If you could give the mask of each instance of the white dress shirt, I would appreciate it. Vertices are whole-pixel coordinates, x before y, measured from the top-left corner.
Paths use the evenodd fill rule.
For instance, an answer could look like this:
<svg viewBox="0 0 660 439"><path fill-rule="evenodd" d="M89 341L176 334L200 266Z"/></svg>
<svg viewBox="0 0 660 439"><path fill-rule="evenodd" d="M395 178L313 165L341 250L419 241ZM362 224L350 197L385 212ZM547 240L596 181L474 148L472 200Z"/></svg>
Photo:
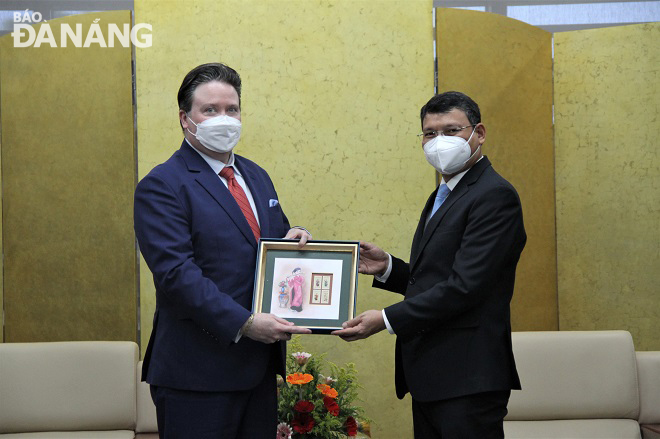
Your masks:
<svg viewBox="0 0 660 439"><path fill-rule="evenodd" d="M245 193L258 224L260 225L259 217L253 197L247 184L240 171L235 164L235 157L232 151L229 160L227 164L224 163L207 155L193 147L186 138L186 141L209 165L226 187L228 187L228 183L226 179L220 176L219 173L227 166L233 167L234 173L234 177Z"/></svg>

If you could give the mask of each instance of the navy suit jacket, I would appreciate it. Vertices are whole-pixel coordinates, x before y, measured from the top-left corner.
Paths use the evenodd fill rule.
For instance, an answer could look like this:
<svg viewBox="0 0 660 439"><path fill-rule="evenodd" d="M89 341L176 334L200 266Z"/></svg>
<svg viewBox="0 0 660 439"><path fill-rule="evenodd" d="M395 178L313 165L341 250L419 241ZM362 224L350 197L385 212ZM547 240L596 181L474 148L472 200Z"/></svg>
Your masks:
<svg viewBox="0 0 660 439"><path fill-rule="evenodd" d="M184 140L180 148L164 163L156 167L138 183L135 194L134 224L140 250L153 275L156 291L156 306L152 332L144 359L142 379L153 385L193 391L226 391L247 390L257 385L264 376L269 361L274 361L278 372L284 375L284 343L263 344L242 336L238 343L233 342L240 328L249 317L252 303L257 243L246 219L228 189L199 154ZM250 160L235 155L235 164L243 176L253 196L259 218L262 238L283 238L289 228L289 223L279 204L275 189L267 173Z"/></svg>
<svg viewBox="0 0 660 439"><path fill-rule="evenodd" d="M404 300L384 309L396 336L396 393L401 399L408 392L418 401L435 401L484 392L520 388L511 346L510 303L513 292L516 266L526 241L520 200L514 188L493 169L485 156L466 173L425 227L426 219L433 205L436 191L431 194L423 211L413 240L409 265L394 257L392 271L386 283L374 282L374 286L403 294Z"/></svg>

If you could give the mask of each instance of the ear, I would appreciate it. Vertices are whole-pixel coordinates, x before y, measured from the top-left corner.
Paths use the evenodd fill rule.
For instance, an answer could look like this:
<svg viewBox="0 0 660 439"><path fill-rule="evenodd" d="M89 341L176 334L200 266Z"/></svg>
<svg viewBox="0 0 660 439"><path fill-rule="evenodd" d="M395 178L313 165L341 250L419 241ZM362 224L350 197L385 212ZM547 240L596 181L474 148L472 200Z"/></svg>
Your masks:
<svg viewBox="0 0 660 439"><path fill-rule="evenodd" d="M486 130L485 126L481 123L479 123L475 128L475 135L476 135L480 145L481 145L485 142L486 134Z"/></svg>
<svg viewBox="0 0 660 439"><path fill-rule="evenodd" d="M179 114L180 124L182 128L184 131L189 128L189 125L188 118L185 111L180 109Z"/></svg>

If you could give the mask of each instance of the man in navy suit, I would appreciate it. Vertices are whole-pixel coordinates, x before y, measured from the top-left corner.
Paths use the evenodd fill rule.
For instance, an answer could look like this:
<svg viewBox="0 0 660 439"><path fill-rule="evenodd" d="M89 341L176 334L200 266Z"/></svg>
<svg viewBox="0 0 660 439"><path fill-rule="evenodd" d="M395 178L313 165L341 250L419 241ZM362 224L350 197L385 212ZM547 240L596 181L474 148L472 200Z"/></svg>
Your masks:
<svg viewBox="0 0 660 439"><path fill-rule="evenodd" d="M359 272L375 275L374 286L405 295L404 300L382 310L368 311L345 323L344 329L333 332L348 341L365 338L385 329L396 336L396 391L399 398L410 392L412 397L415 438L474 439L504 438L503 423L511 389L520 389L511 343L510 304L514 288L515 270L526 241L520 200L513 186L500 176L481 152L486 133L477 104L466 95L456 92L447 92L433 97L421 110L422 144L427 161L442 175L441 184L430 196L422 213L412 244L409 264L391 256L373 244L361 243Z"/></svg>
<svg viewBox="0 0 660 439"><path fill-rule="evenodd" d="M268 174L253 162L232 152L240 136L240 103L241 81L237 72L224 64L212 63L199 66L187 74L178 92L179 118L185 137L179 150L140 181L135 192L134 223L140 249L153 275L157 299L152 332L145 356L142 377L149 383L156 408L160 438L244 438L274 438L276 431L276 373L284 375L285 342L293 333L310 333L273 314L251 314L257 247L259 237L298 239L301 247L311 237L304 228L290 228Z"/></svg>

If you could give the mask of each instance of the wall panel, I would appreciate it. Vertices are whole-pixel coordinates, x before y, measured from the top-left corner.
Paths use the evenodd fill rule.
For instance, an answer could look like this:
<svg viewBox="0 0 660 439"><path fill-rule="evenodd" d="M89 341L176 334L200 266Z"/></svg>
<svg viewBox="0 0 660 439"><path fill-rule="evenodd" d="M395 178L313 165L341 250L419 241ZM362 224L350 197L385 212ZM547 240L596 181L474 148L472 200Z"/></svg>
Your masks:
<svg viewBox="0 0 660 439"><path fill-rule="evenodd" d="M660 320L660 230L658 226L660 215L660 162L656 140L660 127L658 104L660 100L660 80L658 76L660 23L648 24L559 33L555 36L555 77L558 267L560 330L626 329L632 332L637 350L660 350L660 335L656 329Z"/></svg>
<svg viewBox="0 0 660 439"><path fill-rule="evenodd" d="M145 0L136 3L136 22L152 23L154 47L137 50L138 162L140 177L170 156L179 146L182 138L177 115L176 93L185 74L198 64L219 60L237 69L243 80L242 110L243 136L235 151L256 161L271 174L284 210L292 223L308 227L317 239L371 240L406 258L421 209L434 186L434 171L426 162L415 134L419 131L418 110L433 94L432 0L412 1L217 1L182 2ZM359 370L365 409L374 420L374 438L412 437L409 403L397 401L394 391L394 337L382 333L368 341L350 344L329 336L305 336L302 343L313 352L328 352L330 361L341 363L354 360ZM383 307L400 299L396 295L371 289L371 277L359 277L358 311ZM150 332L155 303L154 290L149 270L142 264L141 281L143 350Z"/></svg>
<svg viewBox="0 0 660 439"><path fill-rule="evenodd" d="M131 49L122 47L102 48L96 43L87 48L49 46L14 48L11 35L0 38L0 102L2 133L2 202L3 216L5 340L13 342L71 340L136 340L136 263L135 242L132 230L132 195L135 183L132 94ZM116 11L62 18L48 22L59 46L60 26L67 22L73 29L81 22L84 36L95 19L105 35L108 23L131 24L130 11Z"/></svg>
<svg viewBox="0 0 660 439"><path fill-rule="evenodd" d="M515 292L512 303L512 325L514 330L557 330L556 259L555 231L553 132L552 119L552 35L540 29L500 15L472 11L438 8L436 12L437 27L438 83L439 92L457 90L468 94L479 104L487 133L483 151L489 158L498 172L515 186L521 198L528 241L518 266Z"/></svg>
<svg viewBox="0 0 660 439"><path fill-rule="evenodd" d="M4 342L4 326L5 322L4 305L4 265L3 258L0 258L0 309L3 311L0 315L0 343ZM2 113L1 102L2 92L1 88L2 80L2 46L0 42L0 152L2 151ZM0 238L2 235L2 192L0 189ZM0 182L2 178L2 154L0 153ZM4 254L2 239L0 239L0 254Z"/></svg>

